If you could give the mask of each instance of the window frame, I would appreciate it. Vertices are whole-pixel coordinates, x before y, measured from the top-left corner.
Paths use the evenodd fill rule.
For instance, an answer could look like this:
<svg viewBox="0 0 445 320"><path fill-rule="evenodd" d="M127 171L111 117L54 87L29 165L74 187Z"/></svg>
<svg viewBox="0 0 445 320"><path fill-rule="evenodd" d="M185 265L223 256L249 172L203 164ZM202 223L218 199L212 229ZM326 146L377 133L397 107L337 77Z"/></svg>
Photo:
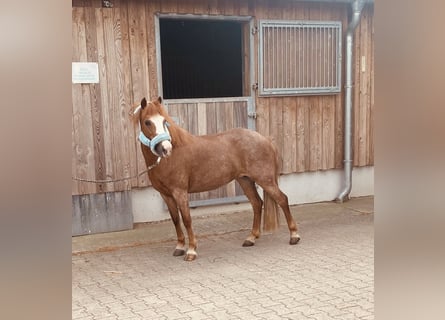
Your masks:
<svg viewBox="0 0 445 320"><path fill-rule="evenodd" d="M252 16L235 16L195 14L162 13L158 12L155 15L155 34L156 56L156 64L158 92L163 96L163 80L162 65L161 44L160 23L160 19L198 20L223 21L228 21L237 22L246 25L250 31L253 27L254 20ZM249 49L245 52L250 58L247 67L243 58L242 62L242 89L243 93L242 97L254 96L254 91L251 84L253 77L254 67L253 62L254 52L252 35L249 31L249 38L245 40L249 43ZM211 97L209 98L202 98L205 99L223 99L228 97ZM197 98L183 98L186 99L199 99ZM176 99L168 99L172 101ZM246 48L242 48L243 51Z"/></svg>
<svg viewBox="0 0 445 320"><path fill-rule="evenodd" d="M259 81L258 85L259 91L259 96L282 96L305 95L321 95L336 94L341 92L342 68L342 21L325 21L303 20L259 20L259 55L258 59L259 77ZM332 61L336 63L335 68L335 76L331 77L335 80L335 84L328 86L324 85L322 86L318 85L310 86L277 87L265 88L265 62L264 46L265 44L265 28L288 28L300 30L308 30L309 28L318 29L324 28L324 30L330 29L336 31L336 40L330 42L331 45L335 43L335 50L331 51L335 53L336 57ZM291 42L291 44L286 46L289 51L291 47L296 51L296 43ZM289 52L284 51L283 56L289 59ZM303 71L298 70L300 76L305 77L304 68ZM297 58L304 61L304 53ZM298 52L305 51L298 47ZM277 52L281 51L277 48Z"/></svg>

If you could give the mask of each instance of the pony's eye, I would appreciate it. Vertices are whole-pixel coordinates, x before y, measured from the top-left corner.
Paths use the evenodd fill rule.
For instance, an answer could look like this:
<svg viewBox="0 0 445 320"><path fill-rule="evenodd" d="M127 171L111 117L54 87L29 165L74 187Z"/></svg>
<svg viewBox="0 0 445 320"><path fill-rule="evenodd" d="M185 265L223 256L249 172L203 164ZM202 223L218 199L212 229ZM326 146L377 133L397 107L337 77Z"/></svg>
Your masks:
<svg viewBox="0 0 445 320"><path fill-rule="evenodd" d="M151 121L149 120L145 120L144 122L147 127L150 127L151 125Z"/></svg>

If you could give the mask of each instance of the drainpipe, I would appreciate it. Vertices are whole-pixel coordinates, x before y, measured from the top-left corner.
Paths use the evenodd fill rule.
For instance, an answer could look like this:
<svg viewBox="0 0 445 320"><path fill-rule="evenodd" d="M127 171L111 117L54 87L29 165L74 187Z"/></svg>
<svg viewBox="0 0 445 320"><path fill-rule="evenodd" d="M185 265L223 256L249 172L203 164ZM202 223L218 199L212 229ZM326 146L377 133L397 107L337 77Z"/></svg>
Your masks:
<svg viewBox="0 0 445 320"><path fill-rule="evenodd" d="M355 0L352 4L352 18L347 29L346 42L346 66L345 103L344 110L345 108L344 123L344 188L343 190L336 199L336 201L341 203L345 201L349 200L349 194L352 188L352 160L353 162L352 153L352 89L353 85L352 78L352 67L353 63L352 59L353 55L353 39L355 30L360 20L361 13L364 6L364 0Z"/></svg>

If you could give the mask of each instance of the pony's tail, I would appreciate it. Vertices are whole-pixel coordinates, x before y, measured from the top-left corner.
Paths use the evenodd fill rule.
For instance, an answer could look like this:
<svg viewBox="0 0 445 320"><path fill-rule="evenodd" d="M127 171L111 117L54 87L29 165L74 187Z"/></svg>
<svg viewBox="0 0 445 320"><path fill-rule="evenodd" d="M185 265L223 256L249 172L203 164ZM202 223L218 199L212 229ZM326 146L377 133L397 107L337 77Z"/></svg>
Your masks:
<svg viewBox="0 0 445 320"><path fill-rule="evenodd" d="M279 206L275 201L268 193L263 190L264 208L263 231L266 232L272 232L278 229L279 225ZM280 162L279 155L277 149L273 143L271 143L273 150L274 154L275 166L275 178L278 184L278 179L280 172Z"/></svg>

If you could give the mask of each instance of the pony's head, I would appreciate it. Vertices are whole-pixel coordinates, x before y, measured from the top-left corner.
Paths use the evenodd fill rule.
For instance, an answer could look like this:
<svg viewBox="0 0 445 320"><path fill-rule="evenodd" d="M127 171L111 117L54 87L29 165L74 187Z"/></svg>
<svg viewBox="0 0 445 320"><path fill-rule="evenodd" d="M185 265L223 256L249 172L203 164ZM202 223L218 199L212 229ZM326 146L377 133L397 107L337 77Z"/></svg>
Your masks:
<svg viewBox="0 0 445 320"><path fill-rule="evenodd" d="M139 138L140 142L150 148L155 155L159 157L170 157L172 150L171 137L168 128L170 124L166 118L167 116L161 104L163 98L159 97L151 102L147 102L146 98L142 99L140 104L134 109L133 114L135 116L139 115L138 119L141 131L140 130Z"/></svg>

